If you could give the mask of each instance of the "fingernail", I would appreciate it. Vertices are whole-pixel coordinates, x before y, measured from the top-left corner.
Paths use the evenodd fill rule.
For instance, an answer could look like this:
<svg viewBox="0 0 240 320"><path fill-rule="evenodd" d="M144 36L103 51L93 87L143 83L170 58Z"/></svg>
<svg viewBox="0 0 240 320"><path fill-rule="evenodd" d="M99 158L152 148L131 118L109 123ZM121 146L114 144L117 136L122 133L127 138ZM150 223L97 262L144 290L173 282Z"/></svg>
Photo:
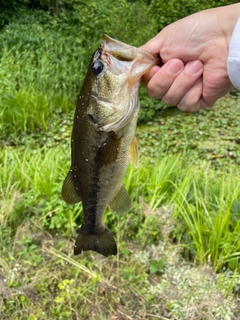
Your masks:
<svg viewBox="0 0 240 320"><path fill-rule="evenodd" d="M183 69L183 63L179 60L171 60L173 61L169 61L166 69L167 71L170 75L174 75L178 73Z"/></svg>
<svg viewBox="0 0 240 320"><path fill-rule="evenodd" d="M197 60L193 61L191 61L186 64L186 72L191 75L193 75L197 73L202 69L203 65L201 61Z"/></svg>

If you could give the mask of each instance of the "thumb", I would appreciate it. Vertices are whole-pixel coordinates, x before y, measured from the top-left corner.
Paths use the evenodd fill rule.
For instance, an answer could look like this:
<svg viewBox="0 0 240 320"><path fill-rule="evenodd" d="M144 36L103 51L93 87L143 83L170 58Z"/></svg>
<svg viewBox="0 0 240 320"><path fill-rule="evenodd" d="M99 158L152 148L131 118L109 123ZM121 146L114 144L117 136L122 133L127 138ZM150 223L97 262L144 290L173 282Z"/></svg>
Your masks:
<svg viewBox="0 0 240 320"><path fill-rule="evenodd" d="M154 54L159 53L161 48L163 44L163 40L161 39L160 32L159 34L155 36L155 37L151 39L146 43L140 47L140 49L148 51Z"/></svg>

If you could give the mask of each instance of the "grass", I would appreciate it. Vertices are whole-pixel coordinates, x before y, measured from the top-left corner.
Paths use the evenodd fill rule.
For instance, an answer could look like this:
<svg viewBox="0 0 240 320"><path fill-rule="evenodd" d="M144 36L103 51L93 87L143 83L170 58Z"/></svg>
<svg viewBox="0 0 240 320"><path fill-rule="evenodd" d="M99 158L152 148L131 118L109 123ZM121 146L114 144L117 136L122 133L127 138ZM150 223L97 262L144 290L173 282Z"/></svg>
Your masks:
<svg viewBox="0 0 240 320"><path fill-rule="evenodd" d="M135 319L195 319L196 314L205 319L237 319L239 283L239 235L240 227L238 215L239 184L236 167L226 174L204 164L194 166L188 155L180 156L161 156L155 158L153 167L151 159L142 159L138 170L130 166L124 182L133 200L133 207L128 214L121 216L114 216L108 211L106 215L106 222L117 238L119 249L118 256L106 259L95 253L87 252L74 258L72 248L77 228L81 221L81 206L66 206L59 197L62 182L69 165L69 156L65 150L67 146L63 143L50 147L19 148L6 146L0 153L1 162L5 165L0 173L2 206L1 207L1 230L0 241L4 244L0 262L2 266L2 288L0 293L4 298L0 306L1 318L8 319L29 319L108 319L112 318Z"/></svg>
<svg viewBox="0 0 240 320"><path fill-rule="evenodd" d="M154 145L159 143L157 135L147 136L141 126L138 131L142 152L142 156L139 168L129 167L124 183L133 200L133 207L127 215L114 216L107 210L105 221L117 239L119 250L118 257L104 260L95 253L86 253L77 257L72 257L72 247L77 229L81 222L81 206L66 206L60 198L61 185L69 166L69 146L71 123L71 117L65 116L61 119L55 118L55 124L46 135L37 132L28 137L19 135L15 140L15 145L7 143L0 151L0 160L3 165L0 175L1 209L0 213L1 225L0 241L4 244L1 257L2 273L2 295L4 299L0 310L5 318L22 319L26 317L35 319L70 318L95 318L97 313L103 319L118 317L137 319L155 319L162 318L195 319L196 313L204 319L237 319L239 288L239 190L238 167L230 163L227 158L221 158L222 165L218 166L206 160L197 160L194 154L184 149L177 155L168 155L165 151L151 152ZM158 124L152 123L151 130L157 132ZM66 300L71 308L65 308ZM196 294L190 299L193 290ZM199 289L199 280L203 283ZM148 137L149 145L145 142ZM149 130L149 125L144 129Z"/></svg>
<svg viewBox="0 0 240 320"><path fill-rule="evenodd" d="M237 266L240 247L238 236L240 230L239 213L240 182L237 178L237 169L232 169L232 172L224 173L217 172L213 169L204 166L195 168L187 155L182 158L179 156L163 157L161 161L155 160L155 167L143 160L137 171L130 167L126 176L125 184L134 202L138 202L140 196L153 212L163 205L174 206L174 214L176 219L184 222L178 232L177 238L189 237L188 252L194 251L194 258L201 263L205 263L210 259L216 269L222 268L226 263L230 262L231 266ZM80 218L79 206L73 209L61 202L59 198L62 182L69 166L69 159L62 145L58 145L54 148L19 149L13 148L5 148L1 155L1 160L4 165L1 172L1 183L0 188L4 202L4 211L9 212L6 216L3 211L1 217L2 222L8 221L11 211L12 220L17 224L25 219L27 212L30 218L40 212L39 221L46 227L53 229L69 229L73 231L76 226L76 220ZM114 225L118 220L110 216L110 225ZM13 193L17 203L13 204ZM138 210L141 217L141 211L137 206L135 210ZM126 217L122 216L121 220L125 221ZM140 227L137 232L142 232Z"/></svg>

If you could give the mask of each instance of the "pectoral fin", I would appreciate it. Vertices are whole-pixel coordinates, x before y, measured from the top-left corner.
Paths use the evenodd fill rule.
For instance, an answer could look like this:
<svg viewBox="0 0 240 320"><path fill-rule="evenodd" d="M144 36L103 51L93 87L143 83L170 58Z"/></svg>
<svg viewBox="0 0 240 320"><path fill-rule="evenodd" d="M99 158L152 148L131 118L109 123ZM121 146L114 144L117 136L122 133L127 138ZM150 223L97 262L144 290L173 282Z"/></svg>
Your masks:
<svg viewBox="0 0 240 320"><path fill-rule="evenodd" d="M139 163L139 144L137 140L136 136L134 136L131 142L130 149L130 155L131 163L135 166L133 167L138 167Z"/></svg>
<svg viewBox="0 0 240 320"><path fill-rule="evenodd" d="M116 160L117 157L120 149L121 141L121 136L120 138L116 136L114 132L110 132L108 137L104 142L99 148L94 159L94 160L100 167L105 166L111 163Z"/></svg>
<svg viewBox="0 0 240 320"><path fill-rule="evenodd" d="M74 181L73 175L71 170L70 170L67 175L63 184L62 191L61 193L63 198L65 202L69 204L73 204L77 203L81 201L81 197L80 196L77 192L78 187Z"/></svg>
<svg viewBox="0 0 240 320"><path fill-rule="evenodd" d="M122 185L119 191L112 201L109 204L109 206L112 212L119 214L122 214L130 209L131 205L131 199L128 193L124 187L123 185Z"/></svg>

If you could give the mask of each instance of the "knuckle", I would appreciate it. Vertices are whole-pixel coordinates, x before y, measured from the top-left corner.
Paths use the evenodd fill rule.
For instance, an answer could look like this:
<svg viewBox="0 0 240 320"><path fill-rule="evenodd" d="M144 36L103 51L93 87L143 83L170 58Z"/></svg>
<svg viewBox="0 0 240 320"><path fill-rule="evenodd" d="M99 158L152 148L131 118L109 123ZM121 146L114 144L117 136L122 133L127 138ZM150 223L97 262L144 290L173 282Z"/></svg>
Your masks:
<svg viewBox="0 0 240 320"><path fill-rule="evenodd" d="M179 110L186 112L196 112L200 110L201 109L201 105L197 102L195 103L187 104L186 102L182 103L180 102L177 106Z"/></svg>
<svg viewBox="0 0 240 320"><path fill-rule="evenodd" d="M187 112L191 112L191 108L188 107L184 105L179 105L181 104L177 105L177 107L180 111Z"/></svg>
<svg viewBox="0 0 240 320"><path fill-rule="evenodd" d="M157 92L153 90L147 90L147 92L150 98L153 99L160 99L161 97L161 95Z"/></svg>
<svg viewBox="0 0 240 320"><path fill-rule="evenodd" d="M177 105L176 101L174 101L171 97L166 94L162 97L163 102L167 105L177 106L175 105Z"/></svg>

